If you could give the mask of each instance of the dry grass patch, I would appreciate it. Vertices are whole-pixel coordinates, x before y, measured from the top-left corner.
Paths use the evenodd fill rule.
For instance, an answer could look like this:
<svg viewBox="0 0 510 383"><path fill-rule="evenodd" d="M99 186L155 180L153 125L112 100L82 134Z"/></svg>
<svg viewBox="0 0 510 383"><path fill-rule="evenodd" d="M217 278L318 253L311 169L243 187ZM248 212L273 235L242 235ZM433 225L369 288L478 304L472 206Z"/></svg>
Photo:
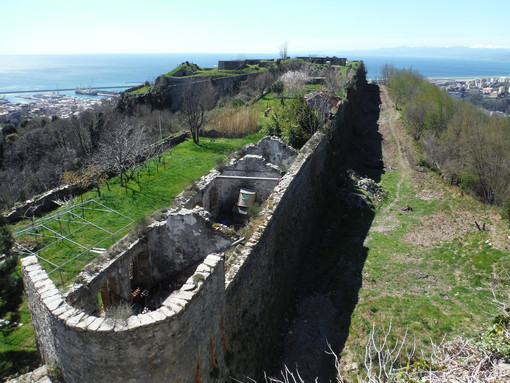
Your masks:
<svg viewBox="0 0 510 383"><path fill-rule="evenodd" d="M257 123L258 119L258 113L256 109L252 107L240 107L236 108L232 107L227 107L220 110L210 121L206 129L206 133L214 131L221 136L226 137L239 137L251 134L256 133L258 129Z"/></svg>

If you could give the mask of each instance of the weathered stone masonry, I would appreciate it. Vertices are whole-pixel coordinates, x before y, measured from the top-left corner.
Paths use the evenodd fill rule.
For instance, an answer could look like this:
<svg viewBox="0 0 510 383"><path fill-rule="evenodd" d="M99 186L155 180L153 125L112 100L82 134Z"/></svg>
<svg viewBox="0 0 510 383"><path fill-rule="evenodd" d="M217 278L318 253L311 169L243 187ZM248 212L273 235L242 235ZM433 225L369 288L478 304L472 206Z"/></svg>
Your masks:
<svg viewBox="0 0 510 383"><path fill-rule="evenodd" d="M251 156L243 161L268 161L262 168L269 180L246 179L245 182L261 182L256 186L261 190L273 190L267 195L263 210L257 219L261 224L243 246L239 245L229 251L231 265L225 273L224 251L231 245L228 238L212 228L208 209L219 204L210 203L214 187L221 191L219 195L233 193L239 185L230 186L227 178L222 179L218 171L211 172L198 186L199 190L192 199L181 198L183 210L172 210L165 221L154 224L147 235L133 243L121 254L104 262L96 275L84 275L84 283L64 295L57 289L33 256L22 259L22 271L40 353L45 362L56 360L68 382L228 382L231 376L241 380L247 376L259 378L270 355L271 344L278 333L297 273L306 255L303 250L312 242L313 225L318 221L322 178L332 146L341 147L350 127L364 82L364 71L362 65L349 90L349 101L340 106L333 135L317 132L301 150L293 162L277 164L277 155L267 147L279 144L266 140L267 148L253 147L246 152ZM183 286L169 295L157 310L115 321L98 316L97 294L106 283L114 285L119 296L129 294L129 267L136 259L140 269L138 277L153 283L166 277L164 268L196 267ZM177 240L175 226L195 236L207 236L208 240L197 243ZM242 166L232 166L225 173L242 171ZM173 255L180 261L172 263Z"/></svg>

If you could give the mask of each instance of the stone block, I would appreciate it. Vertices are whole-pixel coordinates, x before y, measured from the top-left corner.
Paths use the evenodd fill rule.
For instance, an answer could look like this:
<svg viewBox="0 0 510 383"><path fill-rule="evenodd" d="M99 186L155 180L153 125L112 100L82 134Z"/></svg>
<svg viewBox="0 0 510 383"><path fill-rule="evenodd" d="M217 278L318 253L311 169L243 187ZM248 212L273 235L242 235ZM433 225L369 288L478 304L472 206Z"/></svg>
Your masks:
<svg viewBox="0 0 510 383"><path fill-rule="evenodd" d="M211 267L203 263L199 265L196 270L197 273L208 274L210 274L211 268Z"/></svg>
<svg viewBox="0 0 510 383"><path fill-rule="evenodd" d="M23 266L25 267L38 263L37 257L35 256L29 256L22 258L20 261L22 265Z"/></svg>
<svg viewBox="0 0 510 383"><path fill-rule="evenodd" d="M48 279L44 279L46 280L41 280L35 283L34 282L34 286L39 292L47 290L55 287L54 283L50 280Z"/></svg>
<svg viewBox="0 0 510 383"><path fill-rule="evenodd" d="M166 319L166 315L165 315L158 310L156 310L148 313L148 315L152 318L157 322L162 321Z"/></svg>
<svg viewBox="0 0 510 383"><path fill-rule="evenodd" d="M93 321L97 319L97 317L91 316L87 316L87 314L84 318L83 316L81 320L76 326L77 328L82 329L86 329Z"/></svg>
<svg viewBox="0 0 510 383"><path fill-rule="evenodd" d="M60 294L60 292L58 289L54 288L52 289L48 289L42 292L40 292L41 296L41 299L46 300L52 297Z"/></svg>
<svg viewBox="0 0 510 383"><path fill-rule="evenodd" d="M97 331L102 332L112 332L114 329L114 325L113 321L105 319L98 328Z"/></svg>
<svg viewBox="0 0 510 383"><path fill-rule="evenodd" d="M175 302L176 301L170 300L168 302L164 301L164 306L168 307L170 309L177 314L178 313L183 309L183 305L180 305Z"/></svg>
<svg viewBox="0 0 510 383"><path fill-rule="evenodd" d="M26 273L27 271L30 275L33 272L37 271L42 270L42 266L38 263L33 263L35 264L30 264L30 265L25 267Z"/></svg>
<svg viewBox="0 0 510 383"><path fill-rule="evenodd" d="M161 306L158 310L162 312L166 317L170 317L174 315L175 313L174 311L170 309L166 306Z"/></svg>
<svg viewBox="0 0 510 383"><path fill-rule="evenodd" d="M141 326L141 323L138 317L139 316L132 316L127 319L127 328L128 330L132 330Z"/></svg>
<svg viewBox="0 0 510 383"><path fill-rule="evenodd" d="M34 284L41 281L45 281L48 280L48 275L44 272L36 272L30 274L31 279Z"/></svg>
<svg viewBox="0 0 510 383"><path fill-rule="evenodd" d="M88 330L93 331L97 331L97 330L102 324L105 320L104 318L97 317L93 322L88 325Z"/></svg>
<svg viewBox="0 0 510 383"><path fill-rule="evenodd" d="M66 320L66 325L70 327L75 327L81 320L86 314L84 312L80 312L72 317L71 317Z"/></svg>
<svg viewBox="0 0 510 383"><path fill-rule="evenodd" d="M138 317L139 320L142 326L143 326L155 323L155 321L152 317L147 314L139 314Z"/></svg>
<svg viewBox="0 0 510 383"><path fill-rule="evenodd" d="M182 286L181 291L191 291L195 289L196 287L197 286L193 283L188 283L188 282Z"/></svg>
<svg viewBox="0 0 510 383"><path fill-rule="evenodd" d="M193 298L195 294L192 293L188 291L182 291L182 290L178 292L172 297L175 299L179 299L184 301L188 301L192 299Z"/></svg>
<svg viewBox="0 0 510 383"><path fill-rule="evenodd" d="M73 316L77 314L79 311L67 305L64 306L67 306L67 310L58 316L59 319L64 321Z"/></svg>
<svg viewBox="0 0 510 383"><path fill-rule="evenodd" d="M209 256L204 259L203 264L204 264L211 267L212 268L216 267L216 266L221 259L216 259L220 257L209 258L211 257Z"/></svg>
<svg viewBox="0 0 510 383"><path fill-rule="evenodd" d="M53 315L58 316L67 311L69 307L68 305L63 305L54 310L52 312Z"/></svg>
<svg viewBox="0 0 510 383"><path fill-rule="evenodd" d="M52 311L56 309L61 305L64 303L64 302L60 295L56 295L54 296L49 298L45 300L44 301L45 304L50 311Z"/></svg>
<svg viewBox="0 0 510 383"><path fill-rule="evenodd" d="M114 332L122 332L128 330L128 327L127 320L117 320L115 321Z"/></svg>

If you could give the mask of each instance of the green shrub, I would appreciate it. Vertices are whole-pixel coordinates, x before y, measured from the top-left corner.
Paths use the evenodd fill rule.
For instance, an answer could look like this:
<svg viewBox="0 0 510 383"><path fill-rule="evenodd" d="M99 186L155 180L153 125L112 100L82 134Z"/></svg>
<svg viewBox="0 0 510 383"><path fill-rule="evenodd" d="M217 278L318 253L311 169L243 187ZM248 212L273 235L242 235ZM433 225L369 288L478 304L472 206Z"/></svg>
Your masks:
<svg viewBox="0 0 510 383"><path fill-rule="evenodd" d="M232 106L235 108L241 107L245 105L245 103L242 99L238 98L234 98L232 101Z"/></svg>
<svg viewBox="0 0 510 383"><path fill-rule="evenodd" d="M271 121L265 130L268 135L275 135L280 137L289 145L298 149L302 147L308 140L321 126L321 122L314 108L307 105L303 96L299 95L294 101L288 105L276 108L271 115Z"/></svg>
<svg viewBox="0 0 510 383"><path fill-rule="evenodd" d="M51 361L47 363L46 368L47 366L47 373L52 382L63 382L63 376L57 361L55 360L51 360Z"/></svg>
<svg viewBox="0 0 510 383"><path fill-rule="evenodd" d="M194 275L193 276L193 282L196 286L199 283L204 281L205 280L205 276L202 274L198 273Z"/></svg>
<svg viewBox="0 0 510 383"><path fill-rule="evenodd" d="M485 333L483 333L477 343L479 345L489 350L498 357L504 358L506 362L510 362L510 316L506 315L498 315L492 322L490 326Z"/></svg>
<svg viewBox="0 0 510 383"><path fill-rule="evenodd" d="M142 216L137 222L133 232L136 237L140 237L146 234L148 227L152 222L151 218L148 216Z"/></svg>
<svg viewBox="0 0 510 383"><path fill-rule="evenodd" d="M280 80L278 80L271 85L270 91L277 94L277 95L281 95L283 92L285 87L283 82Z"/></svg>

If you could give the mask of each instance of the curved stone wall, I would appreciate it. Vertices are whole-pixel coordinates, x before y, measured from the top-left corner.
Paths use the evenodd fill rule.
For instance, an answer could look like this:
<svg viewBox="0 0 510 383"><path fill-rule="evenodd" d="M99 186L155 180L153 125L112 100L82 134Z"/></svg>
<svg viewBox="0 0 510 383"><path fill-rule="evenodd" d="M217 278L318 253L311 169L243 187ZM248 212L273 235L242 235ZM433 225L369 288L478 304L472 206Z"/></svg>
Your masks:
<svg viewBox="0 0 510 383"><path fill-rule="evenodd" d="M225 303L224 290L224 261L219 255L209 254L197 269L194 276L200 274L199 278L191 277L183 287L165 300L160 308L151 312L130 317L125 320L120 319L112 320L88 314L69 305L33 256L22 259L23 278L37 336L37 343L45 362L56 361L63 372L66 382L191 382L195 376L219 376L220 371L225 371L223 347L224 331L221 327Z"/></svg>

